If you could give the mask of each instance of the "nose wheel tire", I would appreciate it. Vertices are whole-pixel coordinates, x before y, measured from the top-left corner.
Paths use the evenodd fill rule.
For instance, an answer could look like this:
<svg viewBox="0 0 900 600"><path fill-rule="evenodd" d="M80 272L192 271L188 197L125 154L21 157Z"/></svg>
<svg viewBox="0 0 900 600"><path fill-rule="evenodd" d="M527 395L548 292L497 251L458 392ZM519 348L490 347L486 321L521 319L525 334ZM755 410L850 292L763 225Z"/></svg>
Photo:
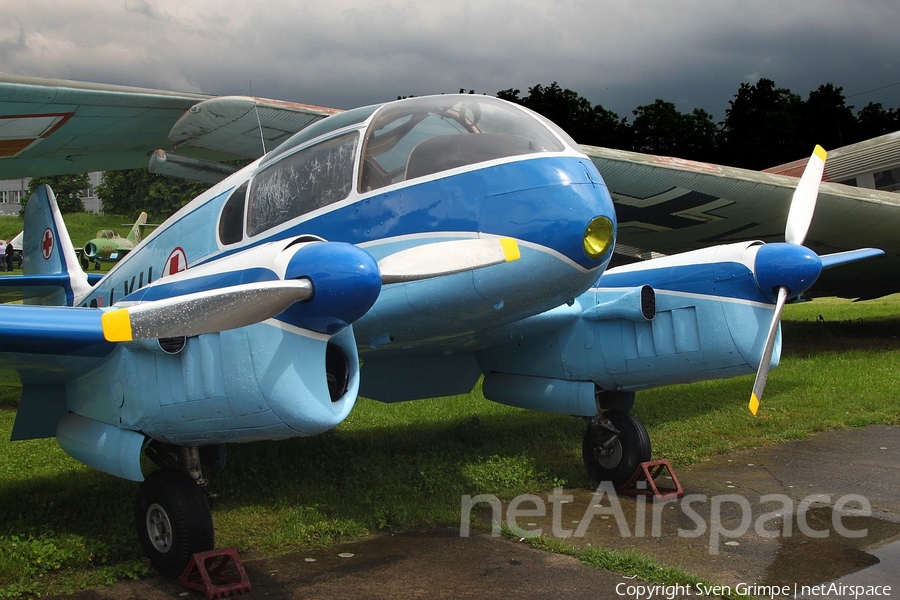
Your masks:
<svg viewBox="0 0 900 600"><path fill-rule="evenodd" d="M649 461L651 457L651 445L648 433L641 422L630 413L612 410L603 413L602 419L591 421L583 437L583 460L588 473L597 483L609 481L616 489L627 482L639 468L642 462Z"/></svg>
<svg viewBox="0 0 900 600"><path fill-rule="evenodd" d="M176 578L182 574L194 553L214 549L214 532L210 508L202 490L190 476L181 470L168 468L156 471L147 477L139 487L135 509L136 528L142 549L155 569L165 576Z"/></svg>

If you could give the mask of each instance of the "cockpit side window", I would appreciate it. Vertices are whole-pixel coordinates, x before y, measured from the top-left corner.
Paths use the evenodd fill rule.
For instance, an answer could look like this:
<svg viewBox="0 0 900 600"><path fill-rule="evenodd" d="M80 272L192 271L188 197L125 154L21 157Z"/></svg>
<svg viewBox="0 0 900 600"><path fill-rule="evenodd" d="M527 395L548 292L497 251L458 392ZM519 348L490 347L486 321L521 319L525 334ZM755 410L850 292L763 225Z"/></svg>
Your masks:
<svg viewBox="0 0 900 600"><path fill-rule="evenodd" d="M520 108L486 96L449 96L420 98L387 105L378 112L369 127L364 144L360 175L359 192L363 193L389 185L459 167L506 157L545 152L561 152L565 147L543 122Z"/></svg>
<svg viewBox="0 0 900 600"><path fill-rule="evenodd" d="M220 217L218 231L221 245L229 245L241 241L242 237L243 227L244 209L248 184L247 181L233 191L225 203Z"/></svg>
<svg viewBox="0 0 900 600"><path fill-rule="evenodd" d="M359 137L358 132L350 132L322 142L287 156L258 173L251 183L248 213L247 234L252 236L302 215L346 198L352 190L354 174L354 159Z"/></svg>

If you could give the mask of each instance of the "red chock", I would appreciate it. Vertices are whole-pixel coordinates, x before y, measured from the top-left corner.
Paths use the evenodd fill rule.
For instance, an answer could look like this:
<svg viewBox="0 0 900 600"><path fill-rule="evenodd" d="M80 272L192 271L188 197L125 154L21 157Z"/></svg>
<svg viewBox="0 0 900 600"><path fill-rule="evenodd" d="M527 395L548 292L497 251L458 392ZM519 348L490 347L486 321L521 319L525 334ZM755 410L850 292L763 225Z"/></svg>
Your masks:
<svg viewBox="0 0 900 600"><path fill-rule="evenodd" d="M222 598L236 594L251 591L251 585L241 560L234 548L224 548L194 554L187 567L178 580L179 584L187 589L204 593L207 599Z"/></svg>
<svg viewBox="0 0 900 600"><path fill-rule="evenodd" d="M668 460L664 458L658 460L642 462L631 479L620 487L617 491L622 494L632 496L651 496L658 501L662 501L680 498L684 495L683 489ZM662 474L663 470L667 470L674 487L664 487L658 486L655 480Z"/></svg>

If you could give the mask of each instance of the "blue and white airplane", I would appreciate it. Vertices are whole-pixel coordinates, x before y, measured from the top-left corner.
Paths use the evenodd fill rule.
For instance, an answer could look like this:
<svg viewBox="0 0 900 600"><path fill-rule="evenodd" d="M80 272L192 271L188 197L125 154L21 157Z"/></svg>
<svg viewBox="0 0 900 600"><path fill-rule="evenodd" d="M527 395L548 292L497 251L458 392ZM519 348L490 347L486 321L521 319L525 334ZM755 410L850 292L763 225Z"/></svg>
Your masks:
<svg viewBox="0 0 900 600"><path fill-rule="evenodd" d="M0 345L5 363L19 372L23 389L12 439L53 437L74 459L116 476L139 481L135 526L143 549L160 572L179 576L194 552L211 549L214 537L203 466L222 462L225 444L314 435L339 425L360 395L392 403L469 392L482 376L485 397L509 405L586 418L583 459L592 477L622 485L652 453L647 431L631 412L636 391L657 386L757 372L750 409L758 410L769 368L779 362L779 318L785 302L809 289L823 268L880 254L873 248L820 257L802 245L812 219L826 152L817 148L794 195L784 243L740 242L607 270L616 240L616 217L610 193L591 159L557 126L524 108L485 96L449 95L409 99L337 113L307 126L250 165L227 176L163 223L102 278L88 278L79 268L51 189L42 186L26 204L23 277L0 278L0 295L25 303L0 305ZM144 453L162 467L145 477L139 461ZM61 131L69 117L49 124ZM45 143L37 135L24 149Z"/></svg>

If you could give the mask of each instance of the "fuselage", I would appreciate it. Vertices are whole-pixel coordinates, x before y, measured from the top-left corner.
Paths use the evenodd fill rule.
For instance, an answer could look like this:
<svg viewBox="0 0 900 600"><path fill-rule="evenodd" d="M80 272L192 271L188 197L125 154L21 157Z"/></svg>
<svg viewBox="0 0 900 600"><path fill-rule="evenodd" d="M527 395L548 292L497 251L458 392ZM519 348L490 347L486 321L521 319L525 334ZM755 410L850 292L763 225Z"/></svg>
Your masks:
<svg viewBox="0 0 900 600"><path fill-rule="evenodd" d="M489 236L515 237L523 257L514 263L430 280L385 286L374 308L353 326L361 353L391 353L417 348L433 351L464 348L479 330L542 312L573 299L595 282L610 259L615 233L614 205L596 168L561 130L526 109L491 98L475 96L440 96L414 99L353 110L328 118L302 131L275 150L221 182L183 208L127 255L79 304L89 306L111 306L153 281L184 269L228 258L271 241L318 238L355 244L379 259L400 250L437 241Z"/></svg>

